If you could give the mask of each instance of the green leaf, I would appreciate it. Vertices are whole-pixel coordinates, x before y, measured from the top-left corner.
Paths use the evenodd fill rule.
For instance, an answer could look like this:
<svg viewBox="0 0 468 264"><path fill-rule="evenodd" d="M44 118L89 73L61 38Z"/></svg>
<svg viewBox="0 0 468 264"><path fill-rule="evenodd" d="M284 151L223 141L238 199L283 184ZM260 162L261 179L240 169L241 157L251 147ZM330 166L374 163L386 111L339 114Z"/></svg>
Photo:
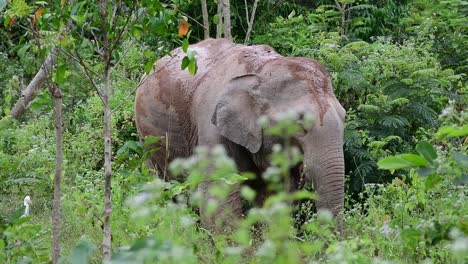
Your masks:
<svg viewBox="0 0 468 264"><path fill-rule="evenodd" d="M65 80L65 75L67 70L67 66L64 64L62 64L57 67L56 73L55 80L59 85L63 85Z"/></svg>
<svg viewBox="0 0 468 264"><path fill-rule="evenodd" d="M156 60L156 58L152 58L148 61L147 61L144 67L145 73L148 74L149 74L150 71L151 73L151 69L152 71Z"/></svg>
<svg viewBox="0 0 468 264"><path fill-rule="evenodd" d="M414 154L400 154L402 155L390 156L392 157L387 157L378 161L378 165L379 169L389 170L393 170L409 168L420 167L425 167L429 164L428 163L422 156Z"/></svg>
<svg viewBox="0 0 468 264"><path fill-rule="evenodd" d="M190 60L188 67L189 69L190 74L195 75L197 71L197 64L195 60Z"/></svg>
<svg viewBox="0 0 468 264"><path fill-rule="evenodd" d="M425 184L426 189L431 189L433 188L441 182L443 181L443 179L440 175L436 174L432 174L428 176L426 181Z"/></svg>
<svg viewBox="0 0 468 264"><path fill-rule="evenodd" d="M243 198L249 201L253 201L256 195L256 194L255 190L254 190L248 186L244 185L245 186L242 186L240 193Z"/></svg>
<svg viewBox="0 0 468 264"><path fill-rule="evenodd" d="M142 153L142 147L140 143L136 141L130 140L125 143L125 144L128 148L141 155Z"/></svg>
<svg viewBox="0 0 468 264"><path fill-rule="evenodd" d="M184 70L189 66L190 61L188 57L187 56L183 58L181 66L181 69Z"/></svg>
<svg viewBox="0 0 468 264"><path fill-rule="evenodd" d="M233 173L228 177L222 179L228 184L231 185L236 184L247 180L249 179L245 177L235 173Z"/></svg>
<svg viewBox="0 0 468 264"><path fill-rule="evenodd" d="M448 137L450 138L457 137L461 137L468 136L468 125L465 125L461 127L456 127L446 126L440 127L436 135L439 138L444 138Z"/></svg>
<svg viewBox="0 0 468 264"><path fill-rule="evenodd" d="M23 58L26 52L30 47L30 45L28 44L26 44L22 46L17 52L18 56L21 58Z"/></svg>
<svg viewBox="0 0 468 264"><path fill-rule="evenodd" d="M160 141L161 139L160 137L152 136L147 136L144 141L143 146L145 148L151 145Z"/></svg>
<svg viewBox="0 0 468 264"><path fill-rule="evenodd" d="M186 37L183 41L182 46L182 50L186 53L187 53L189 45L188 39Z"/></svg>
<svg viewBox="0 0 468 264"><path fill-rule="evenodd" d="M71 264L85 264L89 263L89 259L92 255L96 249L96 247L92 242L85 240L78 242L76 246L72 249L72 251L69 257L69 260Z"/></svg>
<svg viewBox="0 0 468 264"><path fill-rule="evenodd" d="M425 141L420 141L416 146L416 151L423 156L426 160L432 164L437 157L438 156L435 150L431 144L429 142Z"/></svg>
<svg viewBox="0 0 468 264"><path fill-rule="evenodd" d="M11 18L9 15L6 15L4 19L4 27L7 28L9 24L9 22Z"/></svg>
<svg viewBox="0 0 468 264"><path fill-rule="evenodd" d="M220 16L216 15L214 16L213 17L213 22L216 26L219 22L219 17Z"/></svg>
<svg viewBox="0 0 468 264"><path fill-rule="evenodd" d="M307 191L297 191L292 194L293 201L294 200L312 199L316 199L316 195L314 193Z"/></svg>

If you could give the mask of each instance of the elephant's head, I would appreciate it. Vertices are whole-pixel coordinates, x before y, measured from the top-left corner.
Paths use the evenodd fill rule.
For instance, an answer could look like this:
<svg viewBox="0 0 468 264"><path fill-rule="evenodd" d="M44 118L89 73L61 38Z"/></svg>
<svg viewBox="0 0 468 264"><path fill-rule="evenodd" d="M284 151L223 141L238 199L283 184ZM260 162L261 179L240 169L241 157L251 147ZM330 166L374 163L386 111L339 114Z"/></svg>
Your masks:
<svg viewBox="0 0 468 264"><path fill-rule="evenodd" d="M306 179L313 181L316 191L319 196L317 207L331 210L335 216L341 217L344 201L344 168L343 145L343 127L345 115L345 111L334 96L332 89L331 79L324 67L315 61L302 58L286 58L282 57L266 64L256 73L239 76L230 80L224 92L221 96L212 117L212 123L217 127L220 134L233 142L246 148L254 155L262 152L271 147L271 140L264 135L257 121L259 117L263 115L274 121L283 113L289 111L312 114L315 121L313 127L296 136L295 141L304 154L304 166Z"/></svg>

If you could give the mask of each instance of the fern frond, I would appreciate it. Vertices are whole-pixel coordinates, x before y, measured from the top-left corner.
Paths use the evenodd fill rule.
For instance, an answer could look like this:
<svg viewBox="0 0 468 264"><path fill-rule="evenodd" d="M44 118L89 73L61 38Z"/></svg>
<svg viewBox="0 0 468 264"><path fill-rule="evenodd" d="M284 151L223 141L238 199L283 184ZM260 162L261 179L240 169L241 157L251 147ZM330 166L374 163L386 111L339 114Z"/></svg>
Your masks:
<svg viewBox="0 0 468 264"><path fill-rule="evenodd" d="M404 127L409 125L409 121L405 118L401 116L397 115L392 115L390 116L383 116L379 122L382 126L389 128L393 128L396 129Z"/></svg>

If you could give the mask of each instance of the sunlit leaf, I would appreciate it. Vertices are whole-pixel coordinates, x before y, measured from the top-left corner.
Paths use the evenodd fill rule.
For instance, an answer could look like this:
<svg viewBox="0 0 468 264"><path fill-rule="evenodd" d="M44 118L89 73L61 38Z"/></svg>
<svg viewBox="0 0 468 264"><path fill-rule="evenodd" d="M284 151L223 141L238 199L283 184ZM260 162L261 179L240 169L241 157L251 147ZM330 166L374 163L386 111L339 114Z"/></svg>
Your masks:
<svg viewBox="0 0 468 264"><path fill-rule="evenodd" d="M443 126L439 128L438 132L436 133L436 137L441 138L449 137L450 138L457 137L461 137L468 136L468 125L463 125L465 126L459 127Z"/></svg>
<svg viewBox="0 0 468 264"><path fill-rule="evenodd" d="M413 154L400 154L402 155L398 155L384 158L384 159L379 160L378 165L379 169L392 170L419 167L424 167L428 165L428 162L422 156Z"/></svg>

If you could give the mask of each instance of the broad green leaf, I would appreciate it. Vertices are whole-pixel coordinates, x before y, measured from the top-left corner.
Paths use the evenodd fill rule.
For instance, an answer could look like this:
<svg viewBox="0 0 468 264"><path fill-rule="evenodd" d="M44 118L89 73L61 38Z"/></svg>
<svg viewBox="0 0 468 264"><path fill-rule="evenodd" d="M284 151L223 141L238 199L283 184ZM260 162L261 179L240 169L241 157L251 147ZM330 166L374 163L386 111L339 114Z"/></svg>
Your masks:
<svg viewBox="0 0 468 264"><path fill-rule="evenodd" d="M135 152L136 152L141 155L142 153L142 147L140 143L136 141L130 140L125 143L125 144L127 147Z"/></svg>
<svg viewBox="0 0 468 264"><path fill-rule="evenodd" d="M151 145L160 141L162 139L159 137L153 136L149 136L145 138L143 145L143 147L147 147Z"/></svg>
<svg viewBox="0 0 468 264"><path fill-rule="evenodd" d="M182 46L182 50L186 53L187 53L189 45L188 39L186 37L183 41Z"/></svg>
<svg viewBox="0 0 468 264"><path fill-rule="evenodd" d="M448 137L450 138L457 137L461 137L468 136L468 125L465 125L461 127L456 127L446 126L440 127L436 135L439 138L444 138Z"/></svg>
<svg viewBox="0 0 468 264"><path fill-rule="evenodd" d="M400 154L402 155L390 156L392 157L387 157L378 161L378 165L379 169L392 170L411 168L418 167L424 167L428 165L428 162L422 156L414 154Z"/></svg>
<svg viewBox="0 0 468 264"><path fill-rule="evenodd" d="M181 66L181 69L184 70L189 66L190 61L188 57L187 56L183 58Z"/></svg>
<svg viewBox="0 0 468 264"><path fill-rule="evenodd" d="M219 22L219 17L220 16L216 15L214 16L213 17L213 22L216 26Z"/></svg>
<svg viewBox="0 0 468 264"><path fill-rule="evenodd" d="M195 60L190 60L190 62L188 66L190 74L195 75L197 71L197 64Z"/></svg>
<svg viewBox="0 0 468 264"><path fill-rule="evenodd" d="M416 146L416 148L417 152L423 156L428 162L433 163L436 158L437 158L437 154L435 150L431 144L429 142L425 141L420 141Z"/></svg>

